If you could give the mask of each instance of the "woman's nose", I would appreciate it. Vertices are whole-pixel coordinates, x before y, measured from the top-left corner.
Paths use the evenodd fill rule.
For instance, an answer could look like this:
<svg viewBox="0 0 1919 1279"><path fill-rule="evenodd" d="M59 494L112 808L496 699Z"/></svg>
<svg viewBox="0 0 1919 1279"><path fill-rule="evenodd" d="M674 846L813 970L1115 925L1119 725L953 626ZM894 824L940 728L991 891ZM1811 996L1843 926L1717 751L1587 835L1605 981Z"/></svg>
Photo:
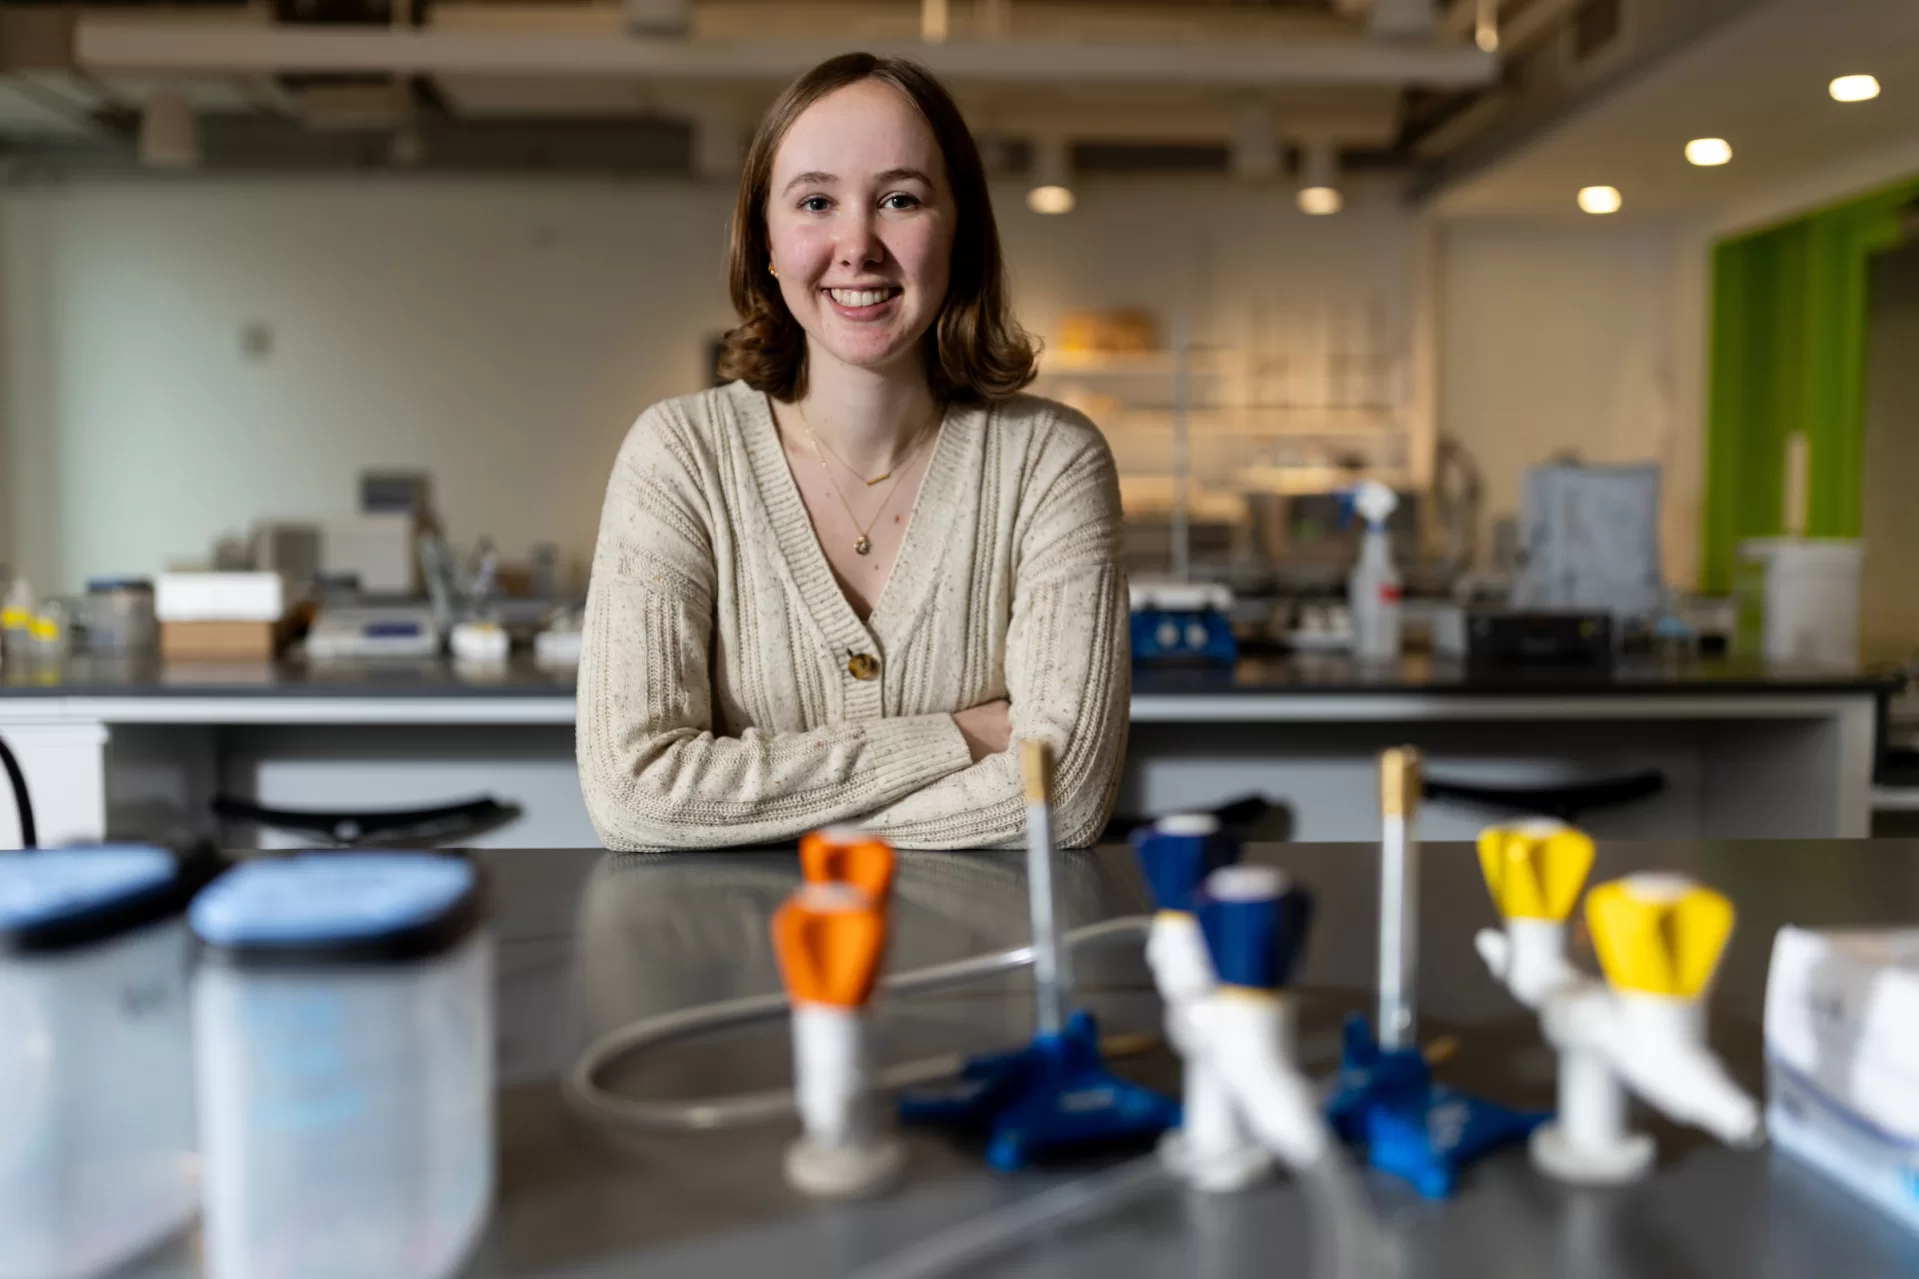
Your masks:
<svg viewBox="0 0 1919 1279"><path fill-rule="evenodd" d="M884 256L884 248L877 235L876 219L870 211L857 213L843 222L843 231L838 244L840 265L856 268L878 263Z"/></svg>

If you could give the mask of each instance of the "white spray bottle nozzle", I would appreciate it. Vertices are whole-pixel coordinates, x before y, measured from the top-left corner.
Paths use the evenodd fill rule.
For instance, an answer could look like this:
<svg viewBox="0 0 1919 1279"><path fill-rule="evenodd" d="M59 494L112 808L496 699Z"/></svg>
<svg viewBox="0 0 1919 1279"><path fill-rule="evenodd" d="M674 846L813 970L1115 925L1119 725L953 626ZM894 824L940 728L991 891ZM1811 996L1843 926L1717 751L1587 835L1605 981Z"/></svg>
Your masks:
<svg viewBox="0 0 1919 1279"><path fill-rule="evenodd" d="M1388 486L1376 480L1369 479L1359 483L1354 490L1354 508L1371 527L1381 527L1396 509L1399 503L1398 495Z"/></svg>

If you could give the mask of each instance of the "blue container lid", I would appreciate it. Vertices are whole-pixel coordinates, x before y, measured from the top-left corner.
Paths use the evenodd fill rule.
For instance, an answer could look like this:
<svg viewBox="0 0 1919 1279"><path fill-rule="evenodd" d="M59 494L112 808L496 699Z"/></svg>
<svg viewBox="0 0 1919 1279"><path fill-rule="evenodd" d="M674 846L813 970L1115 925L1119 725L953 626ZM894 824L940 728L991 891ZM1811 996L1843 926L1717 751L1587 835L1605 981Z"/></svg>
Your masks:
<svg viewBox="0 0 1919 1279"><path fill-rule="evenodd" d="M138 577L97 577L88 579L87 587L88 593L104 593L127 590L151 593L154 589L150 579Z"/></svg>
<svg viewBox="0 0 1919 1279"><path fill-rule="evenodd" d="M1305 944L1312 915L1311 893L1275 869L1261 866L1237 866L1217 871L1206 880L1196 911L1220 982L1236 986L1273 990L1286 986Z"/></svg>
<svg viewBox="0 0 1919 1279"><path fill-rule="evenodd" d="M63 950L102 941L182 912L202 877L190 874L170 850L141 844L73 847L0 853L0 951L27 952Z"/></svg>
<svg viewBox="0 0 1919 1279"><path fill-rule="evenodd" d="M314 852L250 861L235 869L195 900L189 916L192 928L212 956L240 961L301 962L394 961L424 957L452 947L477 927L484 914L484 884L478 868L468 859L436 852Z"/></svg>

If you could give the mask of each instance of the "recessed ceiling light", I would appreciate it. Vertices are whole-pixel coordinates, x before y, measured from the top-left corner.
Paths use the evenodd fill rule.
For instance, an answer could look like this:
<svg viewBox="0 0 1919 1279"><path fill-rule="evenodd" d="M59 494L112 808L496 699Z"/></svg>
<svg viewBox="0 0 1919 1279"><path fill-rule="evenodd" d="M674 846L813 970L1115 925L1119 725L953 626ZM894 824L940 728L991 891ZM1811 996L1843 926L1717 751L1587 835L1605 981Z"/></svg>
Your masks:
<svg viewBox="0 0 1919 1279"><path fill-rule="evenodd" d="M1622 204L1621 194L1615 187L1601 185L1582 188L1579 192L1577 199L1579 207L1587 213L1597 215L1610 214L1619 210Z"/></svg>
<svg viewBox="0 0 1919 1279"><path fill-rule="evenodd" d="M1030 210L1040 214L1066 214L1075 207L1076 199L1072 190L1065 185L1048 184L1032 187L1027 194L1027 203Z"/></svg>
<svg viewBox="0 0 1919 1279"><path fill-rule="evenodd" d="M1874 76L1865 74L1840 76L1831 81L1829 91L1832 98L1840 102L1858 102L1876 98L1880 92L1880 85Z"/></svg>
<svg viewBox="0 0 1919 1279"><path fill-rule="evenodd" d="M1724 165L1732 158L1732 149L1725 140L1718 138L1699 138L1691 141L1686 145L1685 156L1693 165L1705 167Z"/></svg>
<svg viewBox="0 0 1919 1279"><path fill-rule="evenodd" d="M1330 215L1340 212L1343 206L1343 198L1339 189L1329 186L1309 186L1301 189L1297 195L1297 204L1301 211L1309 215L1318 216Z"/></svg>

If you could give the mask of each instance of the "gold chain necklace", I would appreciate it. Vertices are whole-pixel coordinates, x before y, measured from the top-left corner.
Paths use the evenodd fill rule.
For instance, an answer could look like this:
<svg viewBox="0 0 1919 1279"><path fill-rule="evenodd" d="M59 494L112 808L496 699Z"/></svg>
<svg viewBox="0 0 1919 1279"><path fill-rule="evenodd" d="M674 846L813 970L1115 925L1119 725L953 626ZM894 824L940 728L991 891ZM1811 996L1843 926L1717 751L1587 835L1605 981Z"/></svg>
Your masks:
<svg viewBox="0 0 1919 1279"><path fill-rule="evenodd" d="M853 548L858 555L865 556L871 552L870 531L890 505L899 485L895 482L872 517L862 527L826 461L826 453L801 409L799 415L831 491L860 533ZM890 468L887 474L871 484L883 481L905 470L916 458L928 438L937 433L937 429L929 430L922 428L917 440L906 456ZM935 416L928 421L936 424L944 414L936 404ZM857 477L859 473L847 467Z"/></svg>
<svg viewBox="0 0 1919 1279"><path fill-rule="evenodd" d="M870 479L866 478L835 451L818 438L813 429L802 405L796 400L794 406L817 454L823 452L829 455L851 474L869 488L885 481L890 478L910 461L917 451L918 443L924 440L929 425L939 419L939 406L936 402L934 417L924 424L915 442L915 448L901 460L894 463L883 473Z"/></svg>

